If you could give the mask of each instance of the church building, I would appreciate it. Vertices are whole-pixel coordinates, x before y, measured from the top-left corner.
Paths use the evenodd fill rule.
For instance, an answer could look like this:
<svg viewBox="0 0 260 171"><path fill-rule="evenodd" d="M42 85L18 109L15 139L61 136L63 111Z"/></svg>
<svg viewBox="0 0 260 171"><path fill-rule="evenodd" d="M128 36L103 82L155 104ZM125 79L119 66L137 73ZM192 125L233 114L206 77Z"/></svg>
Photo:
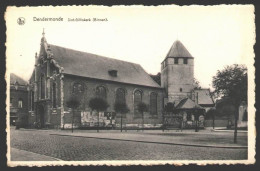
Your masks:
<svg viewBox="0 0 260 171"><path fill-rule="evenodd" d="M161 127L164 121L163 113L165 104L171 102L180 107L181 111L189 118L192 113L186 112L186 108L182 110L181 108L187 106L198 106L203 109L215 106L210 94L209 89L195 90L193 85L194 75L194 58L188 51L180 41L174 42L167 55L161 64L161 86L155 82L145 70L138 64L78 51L47 43L44 32L43 34L39 54L35 53L35 67L29 82L30 87L29 94L29 122L31 125L36 122L40 123L41 127L60 128L70 128L72 124L72 110L66 106L66 103L71 96L76 95L80 101L80 105L75 112L74 117L74 126L80 128L100 126L105 127L117 127L120 123L120 116L114 112L114 104L118 101L126 103L130 111L124 116L123 121L124 127L133 128L140 127L142 123L142 115L137 111L137 106L141 101L148 105L148 111L144 113L144 126L150 128L157 128ZM98 114L89 108L89 100L95 97L99 97L104 99L108 102L109 106L106 111ZM97 124L99 116L99 124Z"/></svg>

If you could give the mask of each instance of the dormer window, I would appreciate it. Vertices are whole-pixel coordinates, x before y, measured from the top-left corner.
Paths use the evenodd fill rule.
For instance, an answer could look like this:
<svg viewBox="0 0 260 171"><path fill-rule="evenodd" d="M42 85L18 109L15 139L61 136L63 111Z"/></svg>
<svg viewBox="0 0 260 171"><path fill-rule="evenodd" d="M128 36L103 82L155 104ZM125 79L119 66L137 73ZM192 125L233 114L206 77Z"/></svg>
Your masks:
<svg viewBox="0 0 260 171"><path fill-rule="evenodd" d="M108 72L110 76L115 77L117 77L117 70L109 70Z"/></svg>

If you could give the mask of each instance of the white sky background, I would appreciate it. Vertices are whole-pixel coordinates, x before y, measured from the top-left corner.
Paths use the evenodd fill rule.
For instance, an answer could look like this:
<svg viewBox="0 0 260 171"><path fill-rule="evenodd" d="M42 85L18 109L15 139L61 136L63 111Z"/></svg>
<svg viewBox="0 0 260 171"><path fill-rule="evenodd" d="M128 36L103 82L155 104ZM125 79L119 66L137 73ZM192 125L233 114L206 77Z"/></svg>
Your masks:
<svg viewBox="0 0 260 171"><path fill-rule="evenodd" d="M212 83L212 77L216 74L217 70L223 69L225 65L237 64L245 64L248 66L253 66L254 58L253 48L255 36L254 15L254 7L242 5L241 6L221 5L223 6L187 6L183 7L175 6L145 7L141 6L129 7L74 7L43 7L19 8L13 7L8 9L5 17L7 21L7 62L8 70L27 80L29 79L34 67L35 52L39 53L43 27L45 30L45 35L48 43L73 49L140 64L148 73L157 74L160 70L160 65L175 40L180 40L195 59L195 77L201 83L202 87L208 88ZM68 22L68 18L107 18L108 22ZM33 17L63 17L63 22L54 21L33 21ZM26 21L22 26L17 24L17 18L24 17Z"/></svg>

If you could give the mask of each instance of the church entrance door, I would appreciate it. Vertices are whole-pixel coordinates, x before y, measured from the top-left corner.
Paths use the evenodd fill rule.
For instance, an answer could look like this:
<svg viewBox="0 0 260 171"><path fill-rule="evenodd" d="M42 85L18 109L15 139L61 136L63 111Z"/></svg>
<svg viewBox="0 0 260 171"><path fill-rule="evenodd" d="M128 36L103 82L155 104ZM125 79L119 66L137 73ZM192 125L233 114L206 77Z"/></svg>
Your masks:
<svg viewBox="0 0 260 171"><path fill-rule="evenodd" d="M44 118L45 120L44 115L44 108L41 104L39 107L39 111L40 121L41 128L44 128L45 123Z"/></svg>

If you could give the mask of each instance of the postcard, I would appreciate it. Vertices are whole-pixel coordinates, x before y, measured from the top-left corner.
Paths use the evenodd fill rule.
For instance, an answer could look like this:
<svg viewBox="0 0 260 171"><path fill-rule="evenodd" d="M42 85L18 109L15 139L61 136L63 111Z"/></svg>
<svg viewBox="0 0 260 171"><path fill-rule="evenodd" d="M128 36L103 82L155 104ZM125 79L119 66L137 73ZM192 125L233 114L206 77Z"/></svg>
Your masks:
<svg viewBox="0 0 260 171"><path fill-rule="evenodd" d="M7 126L7 148L8 167L21 166L98 165L162 165L166 164L179 165L196 164L200 165L213 164L253 164L255 160L255 139L256 135L255 122L255 73L254 62L255 26L254 5L181 6L173 5L149 6L69 6L7 7L5 14L6 26L6 38Z"/></svg>

